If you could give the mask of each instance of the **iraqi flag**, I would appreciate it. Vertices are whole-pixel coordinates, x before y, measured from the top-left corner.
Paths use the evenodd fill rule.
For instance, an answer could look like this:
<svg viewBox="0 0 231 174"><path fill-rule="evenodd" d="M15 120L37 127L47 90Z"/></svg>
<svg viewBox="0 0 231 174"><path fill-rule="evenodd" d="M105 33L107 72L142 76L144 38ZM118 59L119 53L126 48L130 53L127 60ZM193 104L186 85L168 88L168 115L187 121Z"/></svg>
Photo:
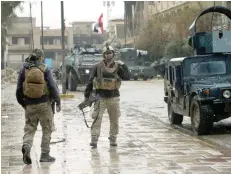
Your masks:
<svg viewBox="0 0 231 174"><path fill-rule="evenodd" d="M103 33L104 32L103 25L103 12L98 19L98 21L97 22L93 24L93 31L99 33Z"/></svg>

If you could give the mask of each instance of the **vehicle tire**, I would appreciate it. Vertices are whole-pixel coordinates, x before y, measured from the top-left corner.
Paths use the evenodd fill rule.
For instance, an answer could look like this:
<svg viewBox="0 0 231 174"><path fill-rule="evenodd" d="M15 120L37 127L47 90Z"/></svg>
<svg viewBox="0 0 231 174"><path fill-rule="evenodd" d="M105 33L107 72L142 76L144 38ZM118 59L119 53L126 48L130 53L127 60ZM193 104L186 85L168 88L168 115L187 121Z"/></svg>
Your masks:
<svg viewBox="0 0 231 174"><path fill-rule="evenodd" d="M179 125L182 124L183 119L183 115L178 114L173 111L171 105L170 101L169 103L168 101L168 117L171 124Z"/></svg>
<svg viewBox="0 0 231 174"><path fill-rule="evenodd" d="M138 80L138 77L136 76L134 76L134 80Z"/></svg>
<svg viewBox="0 0 231 174"><path fill-rule="evenodd" d="M208 104L199 104L199 103L196 99L196 97L195 96L192 100L190 107L190 111L191 123L193 131L198 135L207 135L211 133L213 127L214 113L212 107Z"/></svg>
<svg viewBox="0 0 231 174"><path fill-rule="evenodd" d="M148 80L148 78L149 77L145 76L143 78L144 81Z"/></svg>
<svg viewBox="0 0 231 174"><path fill-rule="evenodd" d="M76 79L75 74L74 76L72 72L69 73L68 82L68 89L71 91L76 91L77 89L77 77Z"/></svg>

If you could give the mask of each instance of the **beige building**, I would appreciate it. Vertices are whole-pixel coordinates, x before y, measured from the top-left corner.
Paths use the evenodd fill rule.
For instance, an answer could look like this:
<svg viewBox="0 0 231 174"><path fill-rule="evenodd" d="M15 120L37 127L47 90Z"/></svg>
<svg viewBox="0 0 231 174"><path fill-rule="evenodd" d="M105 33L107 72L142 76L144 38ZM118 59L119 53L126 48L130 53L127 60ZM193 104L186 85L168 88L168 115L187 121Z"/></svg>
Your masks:
<svg viewBox="0 0 231 174"><path fill-rule="evenodd" d="M31 18L27 17L18 17L13 21L12 25L8 30L8 37L9 45L6 52L6 57L7 65L12 68L17 69L21 66L25 59L31 52L35 48L42 48L42 39L41 28L35 26L36 20L35 18L32 18L32 25L31 22ZM75 43L86 44L91 44L101 48L104 40L104 35L92 32L92 26L93 22L73 22L71 27L65 27L64 40L66 53L73 48ZM43 42L45 58L51 58L53 63L52 68L58 68L62 60L61 33L61 29L51 29L48 27L44 27L43 32Z"/></svg>
<svg viewBox="0 0 231 174"><path fill-rule="evenodd" d="M93 32L93 24L96 22L90 21L82 21L80 22L73 22L71 23L73 30L73 40L74 44L78 43L80 44L84 44L93 45L97 47L97 48L101 48L104 40L105 40L106 35L105 34L101 34L99 33Z"/></svg>
<svg viewBox="0 0 231 174"><path fill-rule="evenodd" d="M153 15L158 15L163 18L167 19L173 15L177 12L185 9L194 7L196 8L203 9L214 6L214 2L215 2L215 5L219 5L231 8L231 3L230 1L150 1L145 5L147 5L148 13L148 18L152 18ZM213 30L215 30L219 28L224 27L230 23L230 22L227 17L221 16L219 19L218 17L216 21L213 21ZM180 30L178 28L179 26L173 21L171 24L171 32L175 33L176 30ZM183 35L187 36L187 32L186 31L182 33ZM169 28L170 24L169 22L167 25L166 23L166 28Z"/></svg>

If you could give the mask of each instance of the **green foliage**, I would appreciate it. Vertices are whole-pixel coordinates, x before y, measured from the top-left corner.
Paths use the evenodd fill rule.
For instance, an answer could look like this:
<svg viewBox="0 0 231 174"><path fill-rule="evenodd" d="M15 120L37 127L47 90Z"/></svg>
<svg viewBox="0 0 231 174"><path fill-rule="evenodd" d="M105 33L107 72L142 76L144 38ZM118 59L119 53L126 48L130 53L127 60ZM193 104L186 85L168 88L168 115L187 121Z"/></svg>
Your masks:
<svg viewBox="0 0 231 174"><path fill-rule="evenodd" d="M192 47L189 46L187 40L188 39L183 39L185 40L175 40L171 41L166 45L164 53L164 56L169 58L180 57L188 56L193 55L193 51Z"/></svg>
<svg viewBox="0 0 231 174"><path fill-rule="evenodd" d="M159 18L151 18L153 19L149 20L148 24L144 29L139 38L135 44L135 46L137 49L146 50L149 52L150 57L152 61L156 60L163 56L163 53L166 45L170 37L170 33L168 32L170 28L170 26L165 30L162 29L165 27L165 24L160 22L158 19Z"/></svg>
<svg viewBox="0 0 231 174"><path fill-rule="evenodd" d="M201 2L190 2L191 6L190 8L186 7L178 10L174 12L170 15L160 16L157 15L152 17L144 28L143 31L136 42L134 46L138 49L143 49L148 51L152 61L158 60L164 56L171 57L178 57L182 56L193 55L193 52L190 46L188 45L186 40L189 36L189 28L190 26L201 11L208 7L202 6ZM212 14L207 14L198 19L197 32L207 31L211 31L212 20L216 21L216 14L210 13Z"/></svg>

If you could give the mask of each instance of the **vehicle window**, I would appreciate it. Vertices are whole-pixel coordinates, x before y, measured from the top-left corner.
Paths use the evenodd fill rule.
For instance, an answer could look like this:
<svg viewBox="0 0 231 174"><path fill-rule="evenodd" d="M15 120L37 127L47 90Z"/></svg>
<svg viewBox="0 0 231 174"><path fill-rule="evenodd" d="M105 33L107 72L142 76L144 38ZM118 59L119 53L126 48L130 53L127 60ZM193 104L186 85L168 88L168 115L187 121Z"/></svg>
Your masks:
<svg viewBox="0 0 231 174"><path fill-rule="evenodd" d="M175 78L175 67L172 67L172 79L174 82Z"/></svg>
<svg viewBox="0 0 231 174"><path fill-rule="evenodd" d="M170 66L169 65L168 72L169 75L168 75L170 79L168 80L170 80L170 84L173 84L172 73L172 67Z"/></svg>
<svg viewBox="0 0 231 174"><path fill-rule="evenodd" d="M137 65L141 66L142 64L142 62L137 62Z"/></svg>
<svg viewBox="0 0 231 174"><path fill-rule="evenodd" d="M192 63L190 69L190 74L193 75L199 76L200 75L208 75L225 74L226 72L226 66L225 61L208 61L210 62Z"/></svg>

